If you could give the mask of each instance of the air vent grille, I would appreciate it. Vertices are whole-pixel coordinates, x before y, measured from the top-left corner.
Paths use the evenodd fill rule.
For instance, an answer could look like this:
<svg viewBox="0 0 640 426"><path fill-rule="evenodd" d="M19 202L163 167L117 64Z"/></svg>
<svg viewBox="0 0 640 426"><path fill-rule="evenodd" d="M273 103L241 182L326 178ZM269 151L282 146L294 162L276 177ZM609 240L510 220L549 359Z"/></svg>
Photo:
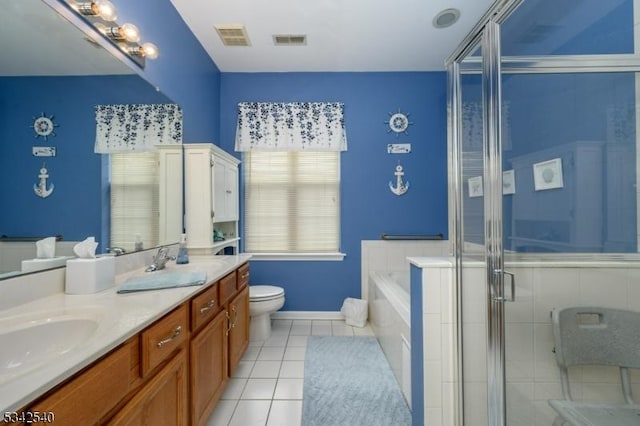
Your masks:
<svg viewBox="0 0 640 426"><path fill-rule="evenodd" d="M302 34L278 34L273 36L274 44L277 46L292 46L296 45L298 46L307 44L306 35Z"/></svg>
<svg viewBox="0 0 640 426"><path fill-rule="evenodd" d="M244 25L234 24L232 25L215 25L214 27L224 45L229 46L250 46L250 42Z"/></svg>

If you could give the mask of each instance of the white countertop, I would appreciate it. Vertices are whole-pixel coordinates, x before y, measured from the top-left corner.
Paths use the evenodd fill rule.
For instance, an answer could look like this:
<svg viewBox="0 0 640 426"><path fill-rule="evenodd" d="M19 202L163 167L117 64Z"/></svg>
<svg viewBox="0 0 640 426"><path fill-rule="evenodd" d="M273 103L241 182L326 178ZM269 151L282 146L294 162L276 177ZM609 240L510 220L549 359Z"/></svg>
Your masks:
<svg viewBox="0 0 640 426"><path fill-rule="evenodd" d="M0 378L0 407L2 413L19 409L93 362L133 336L176 307L214 283L225 275L250 259L251 255L242 254L234 256L190 256L190 263L185 265L177 265L172 262L167 265L167 272L187 272L204 271L207 275L207 283L204 285L121 294L116 293L118 286L131 276L146 274L143 268L118 275L114 287L95 294L83 295L69 295L62 293L55 294L0 311L0 334L9 327L34 315L41 316L53 311L73 313L88 308L99 315L99 326L90 338L62 355L55 356L25 374L12 378ZM2 345L11 345L11 341L3 341Z"/></svg>

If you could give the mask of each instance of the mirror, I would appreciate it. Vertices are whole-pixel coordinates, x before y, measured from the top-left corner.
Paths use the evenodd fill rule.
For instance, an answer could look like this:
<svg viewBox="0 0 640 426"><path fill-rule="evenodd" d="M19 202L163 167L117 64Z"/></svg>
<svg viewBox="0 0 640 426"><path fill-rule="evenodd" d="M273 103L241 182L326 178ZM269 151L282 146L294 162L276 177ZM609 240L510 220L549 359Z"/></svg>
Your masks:
<svg viewBox="0 0 640 426"><path fill-rule="evenodd" d="M6 0L0 15L0 166L0 192L4 205L0 212L0 272L0 280L21 272L21 260L35 258L35 240L50 236L62 236L56 247L56 256L71 255L73 244L94 235L99 243L98 252L104 252L109 245L110 211L109 156L94 154L95 128L94 106L103 104L170 103L173 102L99 45L87 38L85 34L41 0ZM143 242L144 249L152 246Z"/></svg>

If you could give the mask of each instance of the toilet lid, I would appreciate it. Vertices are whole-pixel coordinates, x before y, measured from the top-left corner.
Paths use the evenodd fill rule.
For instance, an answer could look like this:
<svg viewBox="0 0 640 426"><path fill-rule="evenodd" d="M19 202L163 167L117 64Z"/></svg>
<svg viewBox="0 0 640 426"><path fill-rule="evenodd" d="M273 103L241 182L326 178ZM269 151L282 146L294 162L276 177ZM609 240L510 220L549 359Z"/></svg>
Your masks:
<svg viewBox="0 0 640 426"><path fill-rule="evenodd" d="M284 295L284 289L280 287L267 285L250 285L250 300L260 300L276 298L280 297Z"/></svg>

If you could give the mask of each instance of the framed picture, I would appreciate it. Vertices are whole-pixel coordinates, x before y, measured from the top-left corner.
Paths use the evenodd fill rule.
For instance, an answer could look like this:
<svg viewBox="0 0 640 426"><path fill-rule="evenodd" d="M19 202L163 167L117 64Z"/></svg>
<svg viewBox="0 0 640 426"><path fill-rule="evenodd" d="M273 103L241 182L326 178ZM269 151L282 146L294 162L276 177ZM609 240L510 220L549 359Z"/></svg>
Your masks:
<svg viewBox="0 0 640 426"><path fill-rule="evenodd" d="M512 168L512 170L504 171L502 181L503 191L503 195L515 194L515 172Z"/></svg>
<svg viewBox="0 0 640 426"><path fill-rule="evenodd" d="M536 191L560 188L564 187L563 183L562 162L561 158L556 158L548 161L537 163L533 165L534 179L534 185Z"/></svg>
<svg viewBox="0 0 640 426"><path fill-rule="evenodd" d="M469 178L468 181L469 193L469 197L473 198L474 197L479 197L483 196L483 185L482 176L476 176L478 177Z"/></svg>

